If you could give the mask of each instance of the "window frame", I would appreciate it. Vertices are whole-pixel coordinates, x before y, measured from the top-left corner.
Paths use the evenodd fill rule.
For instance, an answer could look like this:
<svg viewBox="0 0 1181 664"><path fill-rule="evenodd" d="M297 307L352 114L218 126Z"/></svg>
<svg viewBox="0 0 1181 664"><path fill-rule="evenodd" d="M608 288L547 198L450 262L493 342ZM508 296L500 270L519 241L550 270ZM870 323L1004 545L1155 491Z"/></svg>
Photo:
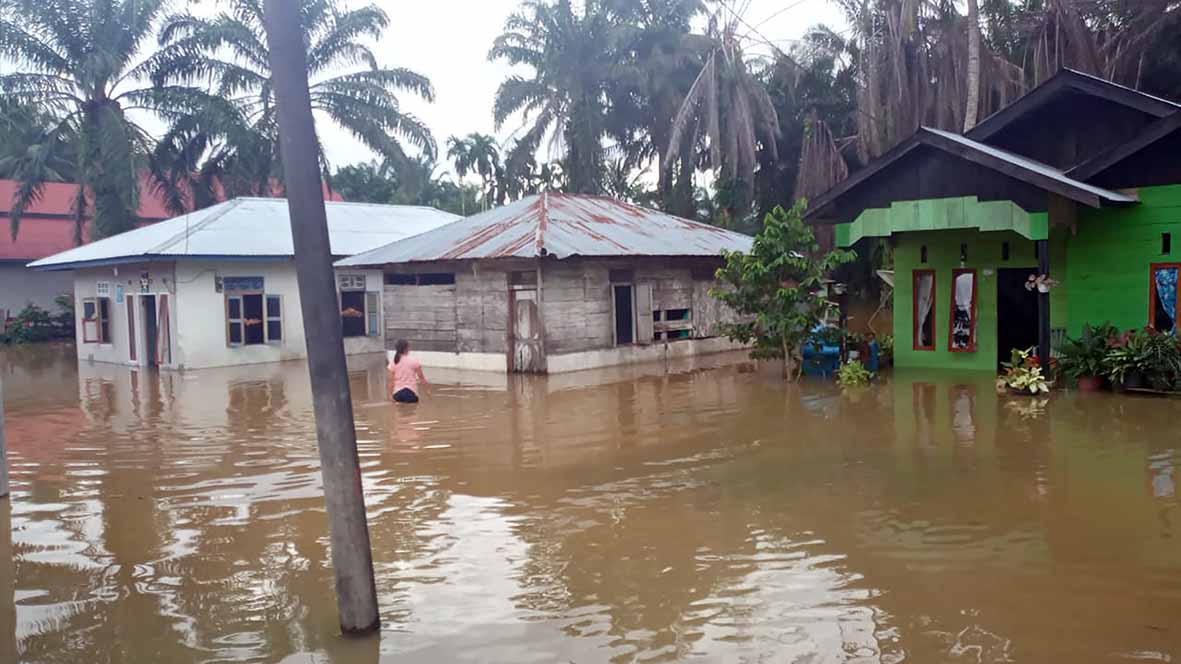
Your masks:
<svg viewBox="0 0 1181 664"><path fill-rule="evenodd" d="M226 347L233 348L252 346L263 346L272 344L267 331L267 324L269 320L266 308L268 297L279 297L261 291L233 291L224 294L226 329ZM263 337L261 342L247 343L247 332L245 304L244 297L257 296L262 299L262 319ZM230 318L230 300L238 300L239 306L239 318ZM240 341L236 343L232 341L231 327L236 323L241 326ZM280 326L282 326L282 309L280 309ZM281 338L274 343L283 343Z"/></svg>
<svg viewBox="0 0 1181 664"><path fill-rule="evenodd" d="M979 275L976 268L954 268L951 273L950 303L948 323L948 352L960 353L977 352L978 325L978 291ZM956 283L957 277L962 274L971 274L973 278L971 301L971 333L969 345L964 348L956 348L953 343L954 339L955 314L956 306Z"/></svg>
<svg viewBox="0 0 1181 664"><path fill-rule="evenodd" d="M937 280L936 269L912 269L912 291L911 295L912 307L912 350L928 352L937 350L936 340L937 336ZM932 283L932 299L930 316L932 333L930 346L919 346L920 333L920 327L917 315L917 309L918 305L917 296L920 277L925 275L930 275Z"/></svg>
<svg viewBox="0 0 1181 664"><path fill-rule="evenodd" d="M263 307L264 343L270 345L281 345L284 337L283 322L283 305L282 296L277 294L264 294L263 299ZM272 338L270 331L270 327L271 323L278 323L279 334L278 338ZM269 305L272 300L276 302L278 307L278 315L273 317L270 313L270 309Z"/></svg>
<svg viewBox="0 0 1181 664"><path fill-rule="evenodd" d="M365 309L364 313L366 321L366 336L375 337L380 335L382 326L381 315L381 294L376 291L365 291Z"/></svg>
<svg viewBox="0 0 1181 664"><path fill-rule="evenodd" d="M1177 262L1163 262L1159 263L1151 263L1149 270L1148 289L1149 293L1148 308L1148 326L1155 330L1156 329L1156 318L1155 316L1157 304L1155 273L1160 269L1176 269L1180 280L1181 278L1181 263ZM1181 315L1181 297L1178 297L1178 301L1175 307L1173 334L1175 334L1181 325L1181 321L1178 321L1177 315Z"/></svg>
<svg viewBox="0 0 1181 664"><path fill-rule="evenodd" d="M83 344L111 345L110 322L110 297L95 296L83 298L80 314ZM89 302L94 308L94 315L93 319L86 318L86 306ZM107 311L104 317L104 307Z"/></svg>

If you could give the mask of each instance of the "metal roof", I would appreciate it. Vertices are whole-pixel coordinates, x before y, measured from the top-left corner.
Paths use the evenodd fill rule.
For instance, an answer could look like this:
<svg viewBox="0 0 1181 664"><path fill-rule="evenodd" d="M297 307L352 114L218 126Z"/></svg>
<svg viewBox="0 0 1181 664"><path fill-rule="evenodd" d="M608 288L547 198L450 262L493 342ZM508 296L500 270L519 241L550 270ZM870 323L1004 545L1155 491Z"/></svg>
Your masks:
<svg viewBox="0 0 1181 664"><path fill-rule="evenodd" d="M238 198L191 213L143 227L56 254L29 264L33 269L56 270L142 260L169 260L206 257L231 258L283 258L294 256L287 200L279 198ZM348 256L404 238L435 229L457 220L458 216L429 207L330 202L325 202L331 251L334 256Z"/></svg>
<svg viewBox="0 0 1181 664"><path fill-rule="evenodd" d="M749 236L600 196L547 193L524 198L511 204L468 217L452 224L339 261L338 266L369 266L399 263L470 259L554 257L561 259L574 256L718 256L722 250L748 251L753 240Z"/></svg>

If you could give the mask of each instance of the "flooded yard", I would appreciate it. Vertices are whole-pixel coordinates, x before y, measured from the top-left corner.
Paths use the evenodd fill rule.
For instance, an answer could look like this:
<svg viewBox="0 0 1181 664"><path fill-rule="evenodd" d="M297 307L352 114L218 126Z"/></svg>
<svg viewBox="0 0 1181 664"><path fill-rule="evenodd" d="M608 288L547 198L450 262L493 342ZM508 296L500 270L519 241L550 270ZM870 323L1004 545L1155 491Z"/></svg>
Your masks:
<svg viewBox="0 0 1181 664"><path fill-rule="evenodd" d="M858 395L843 395L824 382L788 387L739 358L541 378L428 372L439 383L417 407L386 402L381 357L355 363L352 384L383 624L382 637L352 642L338 636L306 367L300 363L171 374L75 364L71 350L42 348L2 354L14 494L0 503L0 662L514 662L1091 662L1177 661L1181 656L1181 401L1059 392L1047 401L995 395L990 375L900 374Z"/></svg>

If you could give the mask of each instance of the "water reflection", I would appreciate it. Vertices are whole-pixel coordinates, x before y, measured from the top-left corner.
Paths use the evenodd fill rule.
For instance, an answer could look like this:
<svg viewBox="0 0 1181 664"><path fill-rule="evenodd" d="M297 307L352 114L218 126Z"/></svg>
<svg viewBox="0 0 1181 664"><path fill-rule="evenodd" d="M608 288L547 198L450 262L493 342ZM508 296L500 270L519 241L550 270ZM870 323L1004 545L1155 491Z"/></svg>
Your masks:
<svg viewBox="0 0 1181 664"><path fill-rule="evenodd" d="M382 360L358 360L350 375L383 621L382 638L352 642L337 637L309 389L302 363L172 374L73 364L67 352L0 355L6 382L14 486L10 554L0 538L0 589L0 661L70 662L102 652L108 661L409 662L807 661L812 662L1095 661L1181 657L1181 545L1175 535L1181 458L1169 423L1181 416L1181 403L1097 394L1057 394L1046 402L996 393L988 376L897 373L886 382L854 396L819 382L790 387L735 357L540 379L433 372L433 394L414 407L386 403Z"/></svg>

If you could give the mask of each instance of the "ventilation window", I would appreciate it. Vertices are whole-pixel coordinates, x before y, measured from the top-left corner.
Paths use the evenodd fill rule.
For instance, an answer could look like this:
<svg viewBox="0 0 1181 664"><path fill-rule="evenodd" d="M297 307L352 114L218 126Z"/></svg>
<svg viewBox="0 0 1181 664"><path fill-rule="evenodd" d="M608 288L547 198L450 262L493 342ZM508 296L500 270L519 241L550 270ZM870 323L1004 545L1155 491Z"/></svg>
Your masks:
<svg viewBox="0 0 1181 664"><path fill-rule="evenodd" d="M968 245L965 243L960 245L960 259L961 263L967 261L967 249Z"/></svg>
<svg viewBox="0 0 1181 664"><path fill-rule="evenodd" d="M1166 232L1161 234L1161 253L1166 255L1171 253L1171 233Z"/></svg>
<svg viewBox="0 0 1181 664"><path fill-rule="evenodd" d="M1006 261L1010 260L1010 243L1006 241L1002 243L1001 256L1002 260Z"/></svg>
<svg viewBox="0 0 1181 664"><path fill-rule="evenodd" d="M924 264L928 262L928 249L926 245L922 245L920 249L920 262Z"/></svg>

